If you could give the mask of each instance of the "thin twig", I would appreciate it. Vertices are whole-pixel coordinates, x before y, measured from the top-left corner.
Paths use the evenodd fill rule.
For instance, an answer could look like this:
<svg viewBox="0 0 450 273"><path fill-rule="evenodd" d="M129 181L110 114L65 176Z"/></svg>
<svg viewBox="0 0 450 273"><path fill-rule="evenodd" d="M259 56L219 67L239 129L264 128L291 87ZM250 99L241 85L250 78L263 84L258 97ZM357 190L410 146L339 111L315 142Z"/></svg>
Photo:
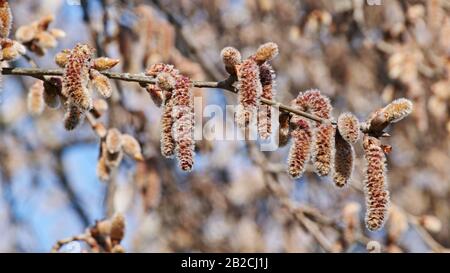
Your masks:
<svg viewBox="0 0 450 273"><path fill-rule="evenodd" d="M59 69L50 69L28 68L4 68L1 74L8 75L14 75L29 76L37 78L41 78L44 76L63 76L63 70ZM109 72L103 72L101 73L111 79L132 82L136 82L142 84L155 84L157 80L151 77L140 74ZM261 98L261 102L264 104L279 108L280 110L301 116L317 122L323 123L329 121L319 117L278 102L276 101ZM237 90L233 86L234 81L230 81L229 79L217 82L211 81L193 81L192 83L193 87L202 88L216 88L226 90L237 94Z"/></svg>

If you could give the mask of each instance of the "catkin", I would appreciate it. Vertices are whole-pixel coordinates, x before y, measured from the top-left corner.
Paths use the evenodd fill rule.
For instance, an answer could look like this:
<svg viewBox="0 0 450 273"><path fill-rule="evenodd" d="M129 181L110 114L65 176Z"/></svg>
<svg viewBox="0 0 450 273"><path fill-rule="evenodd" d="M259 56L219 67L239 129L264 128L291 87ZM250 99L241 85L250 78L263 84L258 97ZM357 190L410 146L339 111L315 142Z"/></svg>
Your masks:
<svg viewBox="0 0 450 273"><path fill-rule="evenodd" d="M172 129L172 133L176 144L175 153L179 163L181 170L186 171L192 170L194 162L195 145L194 138L194 120L193 97L191 86L191 82L189 78L180 74L177 78L176 86L173 95L173 106L172 117L174 121Z"/></svg>
<svg viewBox="0 0 450 273"><path fill-rule="evenodd" d="M60 105L60 96L62 89L62 79L59 77L52 77L43 82L44 89L44 93L43 97L45 102L48 107L53 108L58 108Z"/></svg>
<svg viewBox="0 0 450 273"><path fill-rule="evenodd" d="M360 134L360 127L359 122L355 115L351 113L347 112L348 113L343 113L338 117L338 121L337 123L339 132L343 139L352 144L356 143L358 141Z"/></svg>
<svg viewBox="0 0 450 273"><path fill-rule="evenodd" d="M125 232L125 220L123 215L119 213L118 212L113 218L111 222L111 228L110 235L112 244L115 245L119 244L122 240L124 236Z"/></svg>
<svg viewBox="0 0 450 273"><path fill-rule="evenodd" d="M123 158L123 151L122 149L123 145L123 141L121 132L118 129L114 128L110 128L106 136L105 145L107 155L106 158L106 165L111 168L115 168L119 166Z"/></svg>
<svg viewBox="0 0 450 273"><path fill-rule="evenodd" d="M94 69L90 69L89 73L91 81L92 84L94 88L101 96L105 98L109 98L112 94L112 88L109 79L98 71Z"/></svg>
<svg viewBox="0 0 450 273"><path fill-rule="evenodd" d="M235 48L233 47L226 47L222 49L221 54L221 58L225 66L226 71L231 75L236 75L236 66L240 64L242 61L241 53Z"/></svg>
<svg viewBox="0 0 450 273"><path fill-rule="evenodd" d="M274 90L274 85L275 73L270 64L266 63L260 66L260 79L262 87L262 92L261 97L270 100L271 100L275 97ZM258 127L258 131L261 138L265 139L269 138L272 132L272 107L268 105L263 105L261 104L259 108L258 115L257 123Z"/></svg>
<svg viewBox="0 0 450 273"><path fill-rule="evenodd" d="M31 115L35 116L39 115L43 112L45 105L43 94L44 94L44 87L42 81L38 80L40 81L38 81L32 85L28 93L27 103L28 109Z"/></svg>
<svg viewBox="0 0 450 273"><path fill-rule="evenodd" d="M60 67L64 69L67 64L69 60L69 57L71 53L71 50L69 49L65 49L58 53L57 53L54 59L55 59L55 63Z"/></svg>
<svg viewBox="0 0 450 273"><path fill-rule="evenodd" d="M318 124L316 129L314 131L313 146L313 157L312 159L314 163L316 173L321 176L328 175L332 169L334 158L333 160L334 152L334 138L335 130L331 123L325 123L321 124ZM324 119L330 119L331 117L332 106L328 98L322 95L320 91L316 89L312 89L299 94L298 96L294 101L295 106L300 110L305 111Z"/></svg>
<svg viewBox="0 0 450 273"><path fill-rule="evenodd" d="M12 19L13 19L11 11L9 4L7 0L0 0L0 37L2 38L6 38L9 36L12 24Z"/></svg>
<svg viewBox="0 0 450 273"><path fill-rule="evenodd" d="M337 187L343 187L347 185L351 177L353 171L354 165L354 156L355 158L354 150L351 144L344 139L337 130L335 137L335 148L334 167L333 178L334 182Z"/></svg>
<svg viewBox="0 0 450 273"><path fill-rule="evenodd" d="M64 117L64 126L68 131L75 129L81 122L84 118L84 111L79 108L78 106L73 104L68 106Z"/></svg>
<svg viewBox="0 0 450 273"><path fill-rule="evenodd" d="M389 205L389 193L387 189L386 166L386 157L381 147L380 140L371 136L365 135L364 138L363 145L365 157L367 164L364 185L366 200L366 215L365 220L367 228L372 231L375 231L381 228L385 222Z"/></svg>
<svg viewBox="0 0 450 273"><path fill-rule="evenodd" d="M107 154L106 151L106 145L104 141L102 141L100 145L100 155L97 163L96 172L98 178L102 181L108 181L110 178L111 173L111 169L107 166L106 161Z"/></svg>
<svg viewBox="0 0 450 273"><path fill-rule="evenodd" d="M297 128L292 131L291 136L293 142L290 148L288 159L288 174L293 178L299 178L303 175L306 165L310 158L311 150L311 146L313 134L309 122L303 119L299 119L297 123Z"/></svg>
<svg viewBox="0 0 450 273"><path fill-rule="evenodd" d="M400 98L393 101L385 107L384 107L382 111L384 115L384 116L389 123L394 123L399 121L407 116L412 112L413 106L412 102L409 100L404 98Z"/></svg>
<svg viewBox="0 0 450 273"><path fill-rule="evenodd" d="M87 86L89 79L89 71L93 54L93 50L90 46L83 44L77 44L71 52L69 56L67 65L65 66L63 80L63 95L69 98L69 103L73 103L81 109L87 111L92 108L92 98Z"/></svg>
<svg viewBox="0 0 450 273"><path fill-rule="evenodd" d="M278 45L272 42L271 42L263 44L259 47L254 57L255 61L260 65L273 59L277 56L279 52Z"/></svg>
<svg viewBox="0 0 450 273"><path fill-rule="evenodd" d="M143 157L141 147L138 141L132 136L128 134L123 134L122 137L123 145L123 149L126 154L130 156L136 160L143 160Z"/></svg>
<svg viewBox="0 0 450 273"><path fill-rule="evenodd" d="M260 103L260 98L262 91L262 86L260 80L259 67L255 61L251 57L240 64L237 68L239 105L238 106L236 116L236 121L238 125L242 128L247 127L252 121L255 117Z"/></svg>
<svg viewBox="0 0 450 273"><path fill-rule="evenodd" d="M162 89L159 87L170 87L172 79L168 77L165 73L168 73L173 79L177 79L179 72L171 65L161 63L150 66L146 73L148 75L157 78L159 83L148 85L146 88L156 105L162 106L162 114L160 124L161 138L160 136L161 146L161 151L162 155L168 158L173 158L175 151L175 143L172 131L174 120L172 117L173 105L173 91L169 89ZM164 74L162 76L158 77L160 74Z"/></svg>
<svg viewBox="0 0 450 273"><path fill-rule="evenodd" d="M113 59L105 57L102 57L94 59L93 63L92 68L99 71L102 71L110 69L117 65L117 64L121 61L117 59Z"/></svg>
<svg viewBox="0 0 450 273"><path fill-rule="evenodd" d="M335 146L334 138L335 134L335 129L331 123L326 123L318 126L315 130L315 138L313 144L313 160L316 173L321 176L325 176L329 174L333 167L334 162Z"/></svg>

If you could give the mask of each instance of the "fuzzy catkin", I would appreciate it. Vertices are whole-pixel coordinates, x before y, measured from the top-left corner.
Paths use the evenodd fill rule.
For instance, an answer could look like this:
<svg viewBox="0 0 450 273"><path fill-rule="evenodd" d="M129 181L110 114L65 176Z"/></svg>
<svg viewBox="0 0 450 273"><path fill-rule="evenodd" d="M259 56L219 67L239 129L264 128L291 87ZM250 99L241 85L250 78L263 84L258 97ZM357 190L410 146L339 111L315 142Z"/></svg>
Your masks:
<svg viewBox="0 0 450 273"><path fill-rule="evenodd" d="M84 118L85 115L83 110L81 110L78 106L73 104L68 106L64 117L64 126L68 131L75 129L81 122Z"/></svg>
<svg viewBox="0 0 450 273"><path fill-rule="evenodd" d="M314 130L315 134L313 146L313 160L316 173L320 176L324 176L328 175L331 171L333 167L334 162L335 146L334 138L335 134L335 129L331 123L325 123L320 125Z"/></svg>
<svg viewBox="0 0 450 273"><path fill-rule="evenodd" d="M44 97L44 87L42 81L38 80L40 81L38 81L32 85L28 93L27 101L28 111L29 111L31 115L35 116L40 115L43 111L45 106Z"/></svg>
<svg viewBox="0 0 450 273"><path fill-rule="evenodd" d="M255 61L259 64L263 64L264 62L268 62L275 58L278 54L279 52L278 45L272 42L268 42L260 46L257 51L254 57Z"/></svg>
<svg viewBox="0 0 450 273"><path fill-rule="evenodd" d="M367 228L372 231L375 231L381 228L384 224L387 216L387 212L389 205L389 193L387 189L386 166L386 158L381 146L380 140L371 136L365 135L364 138L363 145L365 157L367 164L364 185L366 200L366 215L365 220Z"/></svg>
<svg viewBox="0 0 450 273"><path fill-rule="evenodd" d="M274 91L275 77L275 73L270 64L266 63L260 66L260 80L262 87L262 92L261 97L270 100L271 100L275 97ZM258 115L257 123L258 127L258 131L261 138L265 139L269 138L272 132L272 120L271 122L272 114L272 107L268 105L263 105L261 104L259 108Z"/></svg>
<svg viewBox="0 0 450 273"><path fill-rule="evenodd" d="M309 112L312 114L324 119L330 119L331 117L332 107L330 101L326 96L322 95L318 89L311 89L302 93L296 98L295 103L301 110Z"/></svg>
<svg viewBox="0 0 450 273"><path fill-rule="evenodd" d="M12 16L11 10L9 4L7 0L0 0L0 37L2 38L6 38L9 36L12 24L13 17Z"/></svg>
<svg viewBox="0 0 450 273"><path fill-rule="evenodd" d="M141 147L137 139L132 136L128 134L124 134L122 135L123 145L123 149L125 153L136 160L143 160L143 157Z"/></svg>
<svg viewBox="0 0 450 273"><path fill-rule="evenodd" d="M260 97L262 92L262 88L259 71L259 67L255 61L251 58L245 60L242 64L238 66L237 72L238 82L238 96L239 104L237 109L236 118L237 124L242 128L247 127L252 121L255 117L260 104Z"/></svg>
<svg viewBox="0 0 450 273"><path fill-rule="evenodd" d="M172 117L174 121L172 129L172 133L176 144L175 153L179 163L181 170L186 171L192 170L194 162L195 147L194 136L194 120L193 97L191 86L191 82L189 78L180 74L177 78L176 86L173 95L173 106Z"/></svg>
<svg viewBox="0 0 450 273"><path fill-rule="evenodd" d="M45 102L48 107L53 108L58 108L60 105L60 96L62 88L62 79L59 77L52 77L43 82L44 90L44 95L43 97Z"/></svg>
<svg viewBox="0 0 450 273"><path fill-rule="evenodd" d="M91 82L94 88L101 96L105 98L109 98L112 94L112 88L109 79L98 71L94 69L90 69L89 75L90 75Z"/></svg>
<svg viewBox="0 0 450 273"><path fill-rule="evenodd" d="M355 115L351 113L347 112L348 113L343 113L338 117L338 121L337 124L339 132L343 139L352 144L356 143L358 141L360 134L360 127L359 122Z"/></svg>
<svg viewBox="0 0 450 273"><path fill-rule="evenodd" d="M60 67L63 68L66 66L69 60L69 57L71 53L71 50L69 49L65 49L60 52L56 54L54 59L56 64Z"/></svg>
<svg viewBox="0 0 450 273"><path fill-rule="evenodd" d="M404 98L400 98L393 101L389 104L383 108L382 113L383 111L384 116L389 123L394 123L399 121L407 116L412 112L413 106L412 102L409 100Z"/></svg>
<svg viewBox="0 0 450 273"><path fill-rule="evenodd" d="M240 64L242 61L241 53L235 48L233 47L226 47L222 49L221 54L221 58L225 66L226 71L231 75L235 75L236 73L236 66Z"/></svg>
<svg viewBox="0 0 450 273"><path fill-rule="evenodd" d="M106 157L106 162L105 160L106 165L110 168L115 168L119 166L123 158L123 141L121 132L117 129L116 128L112 128L110 129L109 129L105 139Z"/></svg>
<svg viewBox="0 0 450 273"><path fill-rule="evenodd" d="M93 63L92 68L99 71L102 71L110 69L117 65L117 64L121 61L117 59L113 59L105 57L102 57L94 59Z"/></svg>
<svg viewBox="0 0 450 273"><path fill-rule="evenodd" d="M164 73L158 81L160 86L157 84L149 84L146 88L155 104L162 107L162 114L160 124L161 138L160 136L161 148L161 153L164 157L171 158L175 155L175 143L172 131L174 120L172 117L173 107L173 90L163 90L159 87L166 87L164 79L170 83L170 79L164 76L165 73L169 74L172 78L177 79L179 72L171 65L159 63L150 66L146 72L146 74L157 78L160 74Z"/></svg>
<svg viewBox="0 0 450 273"><path fill-rule="evenodd" d="M293 178L300 178L303 174L305 170L306 165L310 158L312 140L313 136L311 128L309 122L301 118L297 123L297 128L292 131L291 136L293 142L290 148L288 159L288 174Z"/></svg>
<svg viewBox="0 0 450 273"><path fill-rule="evenodd" d="M344 139L337 130L335 137L335 150L334 165L333 178L334 182L337 187L343 187L347 185L351 177L353 171L354 165L354 150L351 144Z"/></svg>
<svg viewBox="0 0 450 273"><path fill-rule="evenodd" d="M65 66L63 80L63 95L69 98L69 102L77 106L81 109L87 111L92 108L92 98L87 86L89 79L89 71L93 54L93 50L90 46L83 44L77 44L69 56L67 65Z"/></svg>

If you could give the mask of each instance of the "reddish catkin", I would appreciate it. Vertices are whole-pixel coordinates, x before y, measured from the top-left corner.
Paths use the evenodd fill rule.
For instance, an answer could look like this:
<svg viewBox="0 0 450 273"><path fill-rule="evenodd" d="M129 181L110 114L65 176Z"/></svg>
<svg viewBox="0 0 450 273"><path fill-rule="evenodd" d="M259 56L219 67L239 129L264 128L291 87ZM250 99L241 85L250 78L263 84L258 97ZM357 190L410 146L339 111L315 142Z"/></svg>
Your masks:
<svg viewBox="0 0 450 273"><path fill-rule="evenodd" d="M68 62L64 69L63 82L63 95L69 98L69 103L75 104L81 109L87 111L92 108L92 100L91 95L87 87L89 80L89 72L91 64L91 59L93 55L93 50L90 46L83 44L77 44L68 57Z"/></svg>
<svg viewBox="0 0 450 273"><path fill-rule="evenodd" d="M356 143L358 141L360 134L360 125L358 120L356 116L351 113L347 112L348 113L342 113L338 118L337 126L340 134L344 140L352 144Z"/></svg>
<svg viewBox="0 0 450 273"><path fill-rule="evenodd" d="M29 91L27 101L28 111L29 111L31 115L35 116L40 115L43 111L45 106L44 97L44 87L42 81L39 80L34 83L31 87Z"/></svg>
<svg viewBox="0 0 450 273"><path fill-rule="evenodd" d="M0 37L2 38L6 38L9 36L12 24L13 17L12 16L11 10L9 4L7 0L0 0Z"/></svg>
<svg viewBox="0 0 450 273"><path fill-rule="evenodd" d="M163 87L163 81L165 73L170 74L175 80L179 73L172 65L168 65L159 63L153 65L147 70L146 74L154 77L158 78L158 75L163 74L159 79L160 84L150 85L147 86L147 89L156 105L162 106L162 114L160 124L161 135L160 139L161 143L161 151L162 155L168 158L173 158L175 151L175 143L172 132L172 129L174 121L172 117L173 105L173 101L172 90L163 90L159 87ZM171 79L167 78L165 79L170 83Z"/></svg>
<svg viewBox="0 0 450 273"><path fill-rule="evenodd" d="M318 127L314 131L313 157L312 159L314 163L316 173L321 176L328 175L332 169L334 161L334 138L335 130L330 123L325 123L323 124L318 124ZM324 119L330 119L331 117L332 106L328 98L322 95L320 91L316 89L312 89L299 94L299 95L294 102L300 110L305 111Z"/></svg>
<svg viewBox="0 0 450 273"><path fill-rule="evenodd" d="M275 95L274 91L275 77L275 73L270 64L266 63L260 66L260 79L262 87L262 92L261 97L269 100L273 99ZM261 104L259 108L257 124L258 124L258 131L261 138L265 139L269 138L272 132L272 120L271 122L272 114L272 107L267 105L263 105Z"/></svg>
<svg viewBox="0 0 450 273"><path fill-rule="evenodd" d="M296 123L297 128L292 131L291 136L293 142L290 148L288 159L288 174L293 178L299 178L303 175L306 165L310 158L311 150L311 145L313 136L311 128L309 122L303 119L299 118Z"/></svg>
<svg viewBox="0 0 450 273"><path fill-rule="evenodd" d="M335 129L331 123L326 123L318 126L315 130L315 136L313 150L313 158L315 170L317 174L321 176L325 176L329 174L333 168L335 151L335 140L334 142L335 134Z"/></svg>
<svg viewBox="0 0 450 273"><path fill-rule="evenodd" d="M239 104L237 110L236 117L236 121L238 125L242 128L247 127L252 121L255 117L260 103L260 98L262 91L262 86L260 80L259 67L253 58L249 58L237 67L238 86L238 94Z"/></svg>
<svg viewBox="0 0 450 273"><path fill-rule="evenodd" d="M194 117L193 96L191 86L191 82L189 78L180 74L177 78L176 86L173 95L173 106L172 117L174 121L172 132L176 145L175 151L181 170L186 171L192 170L194 162L195 147L194 136Z"/></svg>
<svg viewBox="0 0 450 273"><path fill-rule="evenodd" d="M379 139L366 135L364 137L363 145L365 157L367 163L366 170L366 175L364 185L366 200L366 215L365 220L367 228L372 231L375 231L381 228L385 222L389 205L389 193L387 189L386 166L386 158Z"/></svg>
<svg viewBox="0 0 450 273"><path fill-rule="evenodd" d="M351 144L344 139L337 130L335 137L335 148L334 167L333 178L334 182L337 187L343 187L347 185L351 177L353 171L354 165L354 156L355 158L354 150Z"/></svg>
<svg viewBox="0 0 450 273"><path fill-rule="evenodd" d="M221 52L221 57L223 62L225 66L226 71L231 75L236 75L236 66L240 64L242 61L241 53L235 48L233 47L225 47Z"/></svg>

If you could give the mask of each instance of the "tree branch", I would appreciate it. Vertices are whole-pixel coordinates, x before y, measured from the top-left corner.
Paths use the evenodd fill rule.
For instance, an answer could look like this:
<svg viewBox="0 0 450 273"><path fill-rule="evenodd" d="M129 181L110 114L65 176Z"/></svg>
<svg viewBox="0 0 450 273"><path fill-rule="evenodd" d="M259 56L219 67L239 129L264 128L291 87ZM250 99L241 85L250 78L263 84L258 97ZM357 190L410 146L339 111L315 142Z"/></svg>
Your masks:
<svg viewBox="0 0 450 273"><path fill-rule="evenodd" d="M59 69L50 69L28 68L4 68L2 72L3 75L10 75L31 76L40 79L44 76L63 76L63 70ZM156 80L155 78L139 74L108 72L101 72L102 74L111 79L132 82L136 82L142 84L156 84ZM320 123L330 122L330 121L294 108L276 101L261 98L261 103L278 108L282 111L292 113ZM210 81L193 81L191 86L199 88L216 88L225 90L230 92L237 93L236 89L233 85L236 79L231 77L221 81L216 82Z"/></svg>

